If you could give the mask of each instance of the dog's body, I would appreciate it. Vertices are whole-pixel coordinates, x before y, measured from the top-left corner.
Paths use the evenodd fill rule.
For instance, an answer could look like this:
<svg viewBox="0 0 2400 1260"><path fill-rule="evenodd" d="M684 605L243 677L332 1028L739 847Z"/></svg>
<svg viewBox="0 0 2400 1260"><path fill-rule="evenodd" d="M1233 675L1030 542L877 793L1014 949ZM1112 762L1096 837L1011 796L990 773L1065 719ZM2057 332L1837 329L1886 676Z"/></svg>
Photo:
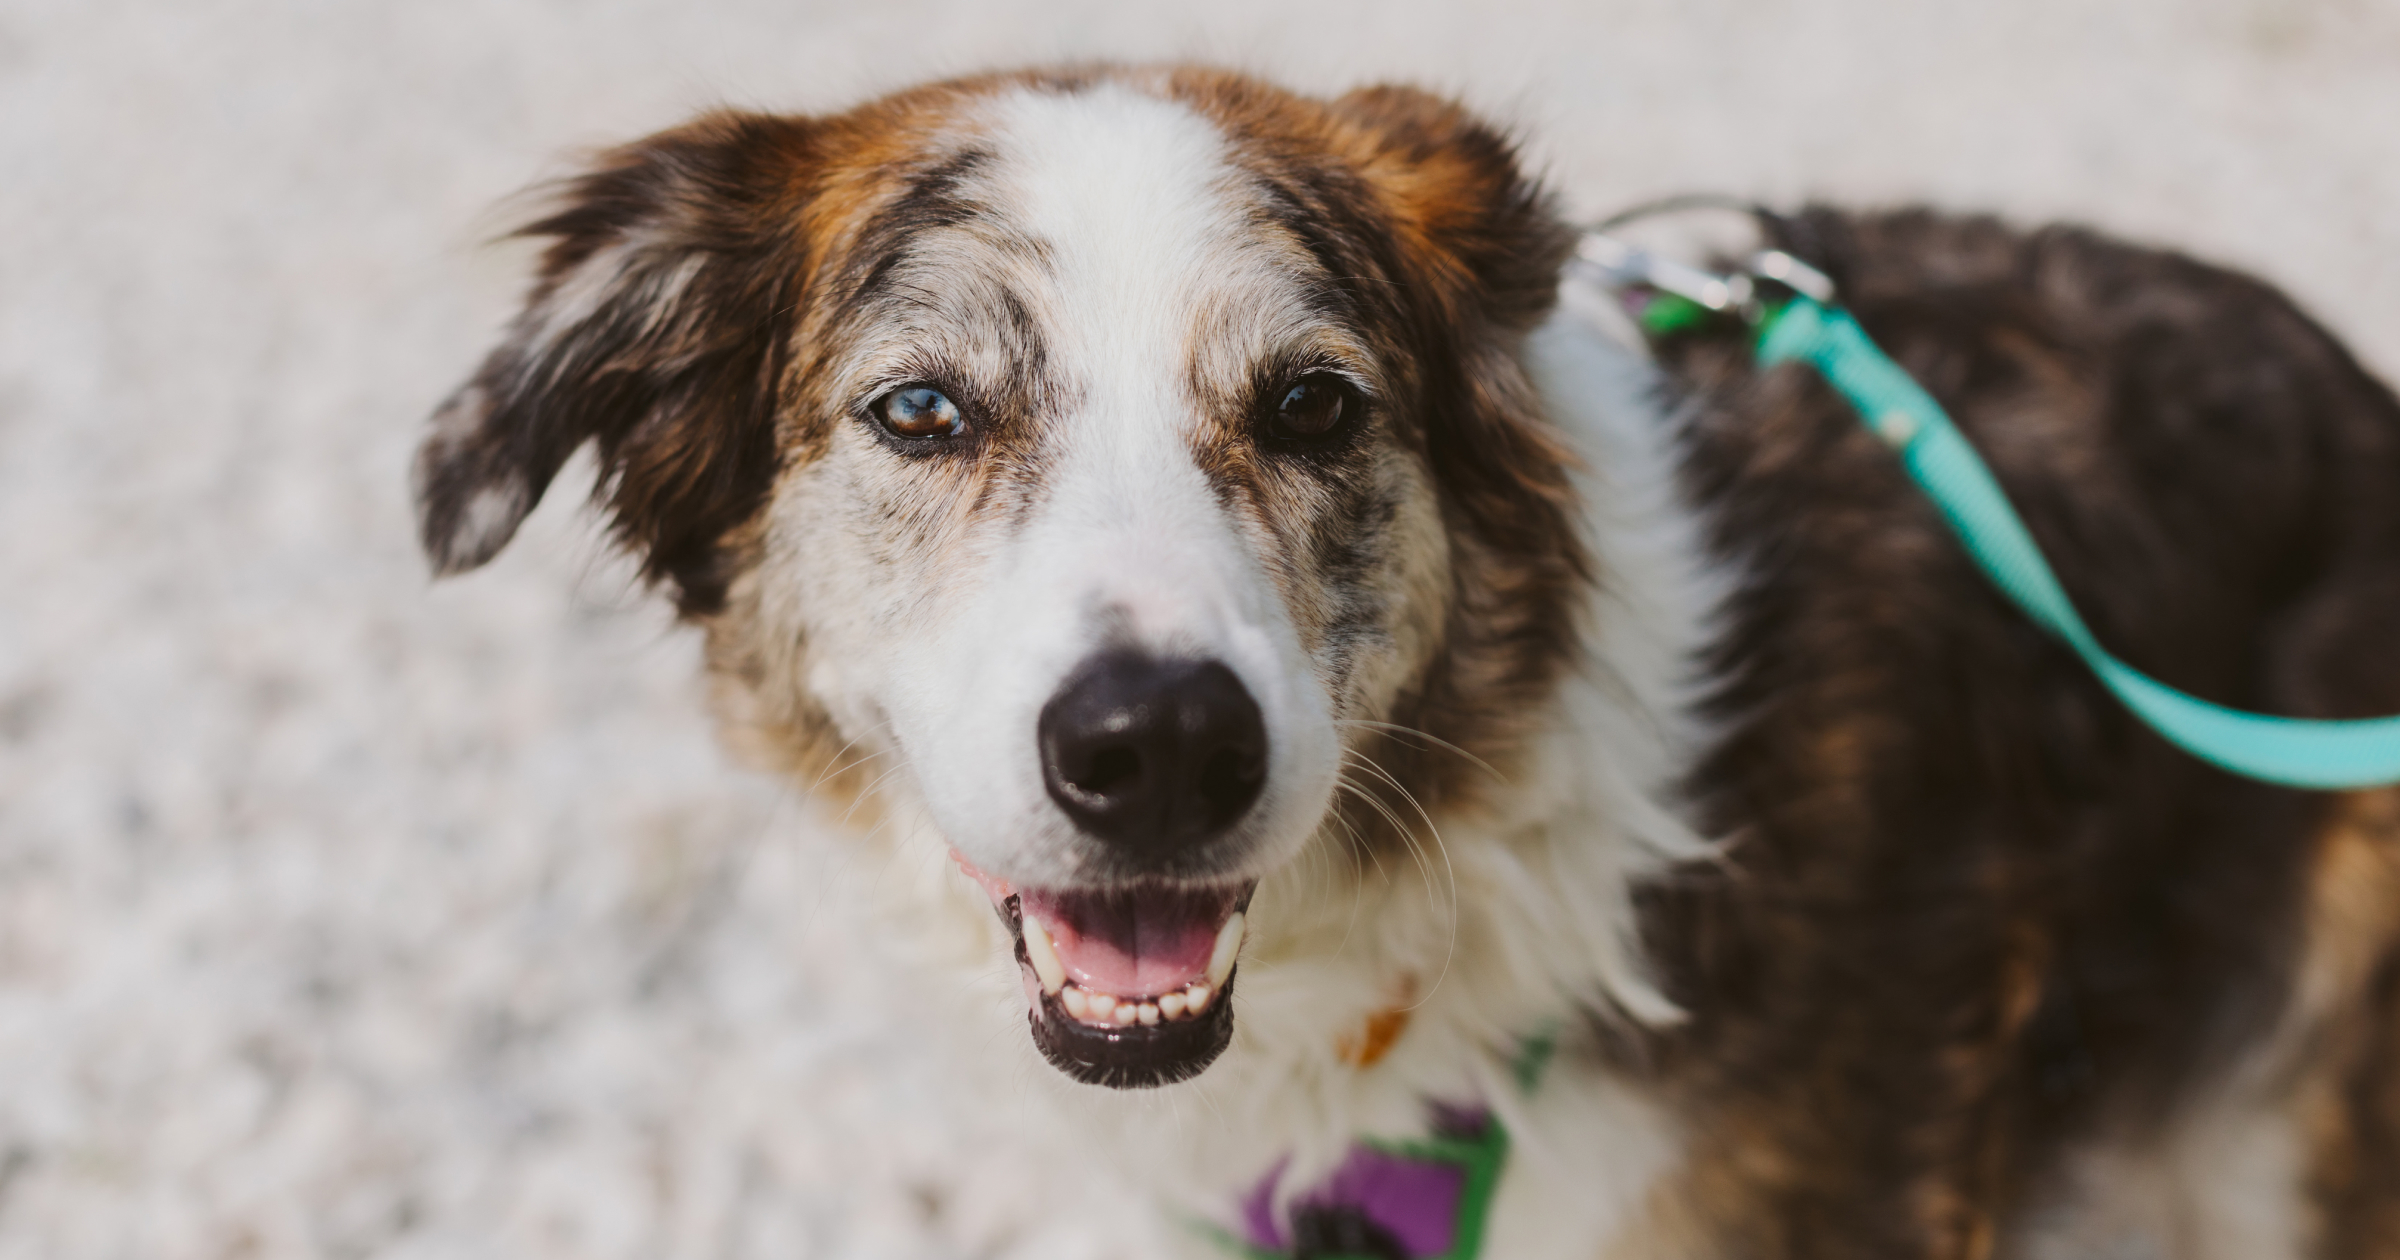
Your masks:
<svg viewBox="0 0 2400 1260"><path fill-rule="evenodd" d="M596 439L618 531L705 632L726 728L752 758L844 803L876 844L916 859L909 921L958 947L959 987L924 1006L1032 1028L1066 1122L1118 1140L1170 1209L1221 1219L1265 1175L1302 1190L1358 1136L1419 1133L1431 1103L1488 1106L1515 1139L1484 1252L1491 1257L2062 1254L2365 1255L2399 1245L2400 983L2400 798L2305 795L2230 780L2159 743L1985 587L1856 417L1799 370L1756 373L1739 340L1700 335L1669 344L1665 377L1556 287L1571 237L1495 135L1442 101L1386 88L1319 103L1216 72L1093 70L939 84L822 121L721 115L620 151L566 193L540 285L509 341L441 414L418 467L428 549L446 571L488 559L576 446ZM2104 640L2172 684L2245 707L2336 717L2400 707L2400 406L2281 298L2248 280L2067 231L2021 237L1984 222L1823 214L1786 230L1984 448ZM1558 1046L1529 1092L1513 1070L1529 1040Z"/></svg>

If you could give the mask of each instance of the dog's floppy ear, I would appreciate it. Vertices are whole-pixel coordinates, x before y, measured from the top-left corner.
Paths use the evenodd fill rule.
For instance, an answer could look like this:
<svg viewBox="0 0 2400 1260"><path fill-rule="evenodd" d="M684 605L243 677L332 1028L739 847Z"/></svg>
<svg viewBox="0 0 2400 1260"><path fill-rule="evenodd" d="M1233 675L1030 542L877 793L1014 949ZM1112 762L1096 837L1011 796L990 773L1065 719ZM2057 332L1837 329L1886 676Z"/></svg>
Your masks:
<svg viewBox="0 0 2400 1260"><path fill-rule="evenodd" d="M718 550L726 532L758 509L775 472L774 412L801 266L799 224L812 129L805 120L724 111L604 154L589 172L565 184L553 213L522 231L550 241L525 308L476 374L437 411L413 469L422 543L438 574L462 572L487 562L505 545L567 458L588 439L597 443L602 475L594 495L608 506L616 534L641 559L645 577L674 580L685 612L706 611L722 599L725 576Z"/></svg>
<svg viewBox="0 0 2400 1260"><path fill-rule="evenodd" d="M1433 274L1421 276L1449 308L1441 314L1518 332L1530 328L1551 309L1560 271L1573 248L1574 234L1558 219L1543 188L1525 175L1508 137L1452 101L1409 86L1379 85L1352 91L1332 103L1335 114L1357 131L1350 144L1361 173L1380 191L1383 204L1395 214L1413 259L1433 263Z"/></svg>

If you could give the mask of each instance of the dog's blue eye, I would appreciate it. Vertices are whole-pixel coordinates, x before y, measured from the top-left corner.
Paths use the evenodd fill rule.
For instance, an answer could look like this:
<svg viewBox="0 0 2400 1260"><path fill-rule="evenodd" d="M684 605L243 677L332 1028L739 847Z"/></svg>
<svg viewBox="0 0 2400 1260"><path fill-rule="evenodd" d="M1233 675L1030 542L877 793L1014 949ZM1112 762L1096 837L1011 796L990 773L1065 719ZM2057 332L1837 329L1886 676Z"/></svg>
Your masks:
<svg viewBox="0 0 2400 1260"><path fill-rule="evenodd" d="M908 385L892 391L876 401L871 409L884 428L896 436L916 440L952 437L964 433L965 423L958 407L940 391L925 385Z"/></svg>

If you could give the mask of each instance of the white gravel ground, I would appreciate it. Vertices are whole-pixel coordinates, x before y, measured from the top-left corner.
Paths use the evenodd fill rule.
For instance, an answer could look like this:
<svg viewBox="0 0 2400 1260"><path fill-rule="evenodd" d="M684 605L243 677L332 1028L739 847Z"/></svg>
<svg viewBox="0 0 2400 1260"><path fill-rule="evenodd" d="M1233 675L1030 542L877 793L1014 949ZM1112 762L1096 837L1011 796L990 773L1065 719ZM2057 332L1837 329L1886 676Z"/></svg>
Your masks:
<svg viewBox="0 0 2400 1260"><path fill-rule="evenodd" d="M433 588L414 550L403 471L422 417L480 356L519 286L525 251L481 244L510 222L499 201L583 147L637 135L712 102L820 109L935 74L1056 57L1212 57L1323 90L1388 76L1448 87L1522 127L1575 205L1594 211L1684 188L1941 203L2083 219L2244 263L2289 286L2387 372L2400 365L2400 13L2392 0L2023 0L1977 5L1771 0L1517 2L1476 6L1229 0L1210 11L1128 4L412 0L411 4L12 0L0 5L0 1257L924 1257L1112 1254L1107 1186L1045 1182L989 1116L937 1090L943 1046L877 1017L903 973L868 962L844 910L876 873L839 860L827 818L724 763L698 714L693 643L634 590L576 510L581 464L488 571Z"/></svg>

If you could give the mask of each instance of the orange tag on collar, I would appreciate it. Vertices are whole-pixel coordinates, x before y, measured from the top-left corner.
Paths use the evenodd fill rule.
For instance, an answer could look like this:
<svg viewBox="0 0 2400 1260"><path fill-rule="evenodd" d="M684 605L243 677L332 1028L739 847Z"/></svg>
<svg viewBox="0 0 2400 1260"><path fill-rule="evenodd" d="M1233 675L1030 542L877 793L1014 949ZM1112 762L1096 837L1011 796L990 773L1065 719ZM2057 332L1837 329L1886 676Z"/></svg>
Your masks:
<svg viewBox="0 0 2400 1260"><path fill-rule="evenodd" d="M1384 1059L1408 1026L1413 1015L1416 985L1413 978L1403 978L1394 1004L1366 1016L1356 1033L1346 1036L1338 1043L1337 1054L1344 1063L1359 1069L1371 1068Z"/></svg>

